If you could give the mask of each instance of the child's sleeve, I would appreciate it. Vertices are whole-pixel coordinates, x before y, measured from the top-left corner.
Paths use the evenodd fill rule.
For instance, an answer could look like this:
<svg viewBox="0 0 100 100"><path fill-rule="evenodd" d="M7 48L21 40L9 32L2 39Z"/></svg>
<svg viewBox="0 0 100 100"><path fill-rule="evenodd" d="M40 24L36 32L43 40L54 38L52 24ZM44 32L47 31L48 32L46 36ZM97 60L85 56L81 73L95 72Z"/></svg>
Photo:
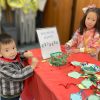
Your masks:
<svg viewBox="0 0 100 100"><path fill-rule="evenodd" d="M77 45L77 44L79 33L76 31L71 39L72 40L70 40L65 44L68 45L71 47L75 46L73 45Z"/></svg>
<svg viewBox="0 0 100 100"><path fill-rule="evenodd" d="M16 69L13 64L2 64L0 65L1 69L0 67L1 78L2 77L8 80L15 81L20 81L24 80L29 77L32 76L33 72L33 70L30 65L26 67L25 67L22 69Z"/></svg>

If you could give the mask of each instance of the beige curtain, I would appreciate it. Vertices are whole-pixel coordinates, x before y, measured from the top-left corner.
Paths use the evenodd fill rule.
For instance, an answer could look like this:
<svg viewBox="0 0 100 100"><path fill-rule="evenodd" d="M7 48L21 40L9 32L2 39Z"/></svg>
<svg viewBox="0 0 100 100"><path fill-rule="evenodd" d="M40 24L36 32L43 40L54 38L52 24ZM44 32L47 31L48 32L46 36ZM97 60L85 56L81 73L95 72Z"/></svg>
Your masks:
<svg viewBox="0 0 100 100"><path fill-rule="evenodd" d="M35 19L36 15L35 11L34 13L30 11L30 12L26 14L22 12L24 11L21 10L16 10L15 18L16 16L15 20L16 18L16 25L18 32L19 42L22 43L20 44L27 43L35 42Z"/></svg>

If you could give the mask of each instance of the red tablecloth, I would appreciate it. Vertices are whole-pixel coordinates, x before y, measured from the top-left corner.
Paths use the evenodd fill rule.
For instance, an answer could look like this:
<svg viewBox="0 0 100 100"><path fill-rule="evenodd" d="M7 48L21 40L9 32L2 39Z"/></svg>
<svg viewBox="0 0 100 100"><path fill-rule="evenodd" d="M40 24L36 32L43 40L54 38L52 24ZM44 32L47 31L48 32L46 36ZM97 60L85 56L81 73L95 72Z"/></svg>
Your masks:
<svg viewBox="0 0 100 100"><path fill-rule="evenodd" d="M74 71L81 72L80 67L76 67L70 64L71 60L72 61L89 62L97 65L100 66L100 62L91 57L87 54L83 53L79 53L70 55L67 60L68 60L68 62L65 66L57 67L52 66L47 62L42 62L42 59L40 49L35 49L30 51L34 52L33 53L35 57L39 58L39 63L37 67L34 72L34 76L33 76L25 81L25 85L24 90L21 96L22 98L22 100L34 100L33 98L35 98L35 100L66 100L70 100L70 94L75 93L80 91L80 89L75 85L80 83L82 82L83 78L75 79L70 77L69 78L67 74L72 71ZM85 95L88 96L93 93L93 91L89 89L85 90L84 91ZM83 99L84 100L85 100L84 97L86 96L82 95Z"/></svg>

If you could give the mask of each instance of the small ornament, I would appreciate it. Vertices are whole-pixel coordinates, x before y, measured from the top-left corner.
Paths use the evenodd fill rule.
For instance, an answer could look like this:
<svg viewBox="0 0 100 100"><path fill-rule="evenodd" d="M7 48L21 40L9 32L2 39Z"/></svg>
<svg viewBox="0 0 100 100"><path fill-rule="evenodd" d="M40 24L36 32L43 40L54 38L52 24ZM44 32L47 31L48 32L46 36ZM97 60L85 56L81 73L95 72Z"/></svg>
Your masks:
<svg viewBox="0 0 100 100"><path fill-rule="evenodd" d="M96 84L97 89L96 94L98 96L100 96L100 81L97 81L97 86Z"/></svg>
<svg viewBox="0 0 100 100"><path fill-rule="evenodd" d="M100 90L97 90L96 93L97 97L98 96L100 96ZM99 98L100 98L100 97L99 97Z"/></svg>
<svg viewBox="0 0 100 100"><path fill-rule="evenodd" d="M97 81L97 88L100 89L100 81Z"/></svg>
<svg viewBox="0 0 100 100"><path fill-rule="evenodd" d="M100 71L100 70L99 66L95 65L96 64L86 63L82 63L81 66L83 71L88 74L93 74Z"/></svg>
<svg viewBox="0 0 100 100"><path fill-rule="evenodd" d="M88 79L94 83L94 84L98 84L96 83L97 81L97 76L96 78L95 74L89 74L88 77Z"/></svg>

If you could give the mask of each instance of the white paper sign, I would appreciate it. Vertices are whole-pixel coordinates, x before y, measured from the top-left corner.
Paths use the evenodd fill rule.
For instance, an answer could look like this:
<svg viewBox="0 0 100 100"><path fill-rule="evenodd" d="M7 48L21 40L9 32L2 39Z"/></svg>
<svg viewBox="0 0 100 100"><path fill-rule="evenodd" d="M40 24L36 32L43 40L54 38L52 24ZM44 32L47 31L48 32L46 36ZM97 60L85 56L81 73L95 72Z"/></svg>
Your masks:
<svg viewBox="0 0 100 100"><path fill-rule="evenodd" d="M51 27L53 28L40 28L36 30L38 35L38 38L40 43L41 51L43 58L44 59L45 59L49 58L51 53L57 52L61 52L60 44L58 36L57 31L55 27Z"/></svg>

